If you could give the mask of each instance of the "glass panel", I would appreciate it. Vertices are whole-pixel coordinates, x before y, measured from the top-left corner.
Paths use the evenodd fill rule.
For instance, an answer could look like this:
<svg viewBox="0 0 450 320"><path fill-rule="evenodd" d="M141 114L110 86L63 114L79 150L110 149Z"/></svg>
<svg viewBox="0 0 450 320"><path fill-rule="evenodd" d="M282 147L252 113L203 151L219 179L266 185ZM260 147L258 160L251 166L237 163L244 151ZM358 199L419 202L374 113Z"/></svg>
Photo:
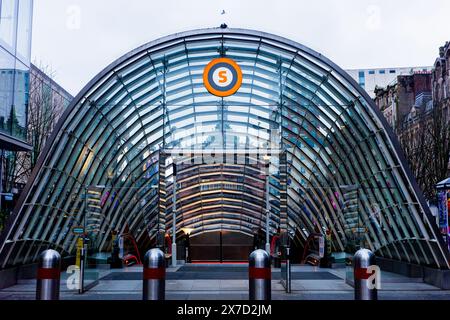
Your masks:
<svg viewBox="0 0 450 320"><path fill-rule="evenodd" d="M13 103L14 77L15 58L6 51L0 47L0 131L5 132L11 135L11 131L8 129L7 122L11 112L11 107Z"/></svg>
<svg viewBox="0 0 450 320"><path fill-rule="evenodd" d="M16 39L17 5L19 1L15 0L2 0L0 3L0 44L9 51L15 55Z"/></svg>
<svg viewBox="0 0 450 320"><path fill-rule="evenodd" d="M23 140L27 139L26 138L26 133L27 113L29 98L29 68L23 64L16 60L15 85L14 100L13 107L11 111L10 120L11 131L13 136Z"/></svg>
<svg viewBox="0 0 450 320"><path fill-rule="evenodd" d="M17 36L17 55L26 65L30 65L31 53L31 41L32 19L32 8L33 0L20 0L19 5L18 17Z"/></svg>

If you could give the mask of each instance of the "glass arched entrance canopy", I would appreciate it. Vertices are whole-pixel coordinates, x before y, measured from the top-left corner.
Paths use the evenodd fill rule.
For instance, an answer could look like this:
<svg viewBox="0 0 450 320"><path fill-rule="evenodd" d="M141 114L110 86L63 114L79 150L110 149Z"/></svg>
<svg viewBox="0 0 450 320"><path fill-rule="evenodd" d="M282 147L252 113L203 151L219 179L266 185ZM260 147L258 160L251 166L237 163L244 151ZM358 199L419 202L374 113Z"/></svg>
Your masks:
<svg viewBox="0 0 450 320"><path fill-rule="evenodd" d="M50 139L10 221L1 238L0 249L1 267L34 261L43 248L52 246L71 254L76 248L76 237L72 228L83 224L100 252L110 247L111 231L130 233L142 246L150 245L157 233L173 230L173 163L176 162L176 230L190 229L191 236L217 230L228 230L252 235L257 230L265 230L266 205L270 211L269 232L273 234L285 227L293 241L301 245L314 232L330 233L333 251L345 251L356 235L379 256L424 265L448 268L448 250L440 237L434 220L407 166L396 139L382 116L366 93L340 68L320 54L295 42L269 34L250 30L217 28L191 31L172 35L149 43L127 54L106 68L81 91L68 108ZM203 72L209 61L221 57L232 58L242 70L242 84L237 92L227 97L218 97L208 92L203 83Z"/></svg>

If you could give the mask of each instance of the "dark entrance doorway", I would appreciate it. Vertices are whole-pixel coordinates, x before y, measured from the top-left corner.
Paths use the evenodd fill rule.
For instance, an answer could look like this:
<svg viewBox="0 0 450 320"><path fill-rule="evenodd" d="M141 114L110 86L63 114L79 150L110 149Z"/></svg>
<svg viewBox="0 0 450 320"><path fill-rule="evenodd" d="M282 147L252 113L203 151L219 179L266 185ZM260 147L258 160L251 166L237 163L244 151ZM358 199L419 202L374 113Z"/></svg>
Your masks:
<svg viewBox="0 0 450 320"><path fill-rule="evenodd" d="M253 245L253 238L243 233L226 231L219 231L215 232L209 232L198 235L194 237L190 238L190 251L192 262L247 262Z"/></svg>

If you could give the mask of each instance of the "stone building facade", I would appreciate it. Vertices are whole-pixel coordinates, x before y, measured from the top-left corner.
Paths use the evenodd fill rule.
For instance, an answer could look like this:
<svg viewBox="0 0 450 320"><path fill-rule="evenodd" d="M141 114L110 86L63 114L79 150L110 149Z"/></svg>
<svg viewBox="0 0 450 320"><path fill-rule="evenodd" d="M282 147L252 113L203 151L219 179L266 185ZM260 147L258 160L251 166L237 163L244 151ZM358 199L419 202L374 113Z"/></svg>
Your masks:
<svg viewBox="0 0 450 320"><path fill-rule="evenodd" d="M398 76L394 83L384 88L377 88L375 92L375 102L398 137L404 150L413 172L425 193L430 197L433 193L433 184L438 182L437 180L442 178L442 165L435 165L439 163L445 163L446 154L450 153L449 148L448 129L450 122L450 41L439 49L439 55L435 62L432 70L419 72L409 75ZM450 160L446 176L450 176ZM443 138L446 134L448 138Z"/></svg>
<svg viewBox="0 0 450 320"><path fill-rule="evenodd" d="M408 121L411 112L416 113L426 109L426 105L431 101L431 72L423 71L425 72L419 72L409 75L404 75L398 76L395 82L385 88L376 88L375 93L375 102L392 128L399 136L402 134L404 123Z"/></svg>
<svg viewBox="0 0 450 320"><path fill-rule="evenodd" d="M439 52L439 56L436 60L434 66L432 74L433 98L435 105L443 109L447 120L450 121L450 42L447 42L444 46L440 48Z"/></svg>

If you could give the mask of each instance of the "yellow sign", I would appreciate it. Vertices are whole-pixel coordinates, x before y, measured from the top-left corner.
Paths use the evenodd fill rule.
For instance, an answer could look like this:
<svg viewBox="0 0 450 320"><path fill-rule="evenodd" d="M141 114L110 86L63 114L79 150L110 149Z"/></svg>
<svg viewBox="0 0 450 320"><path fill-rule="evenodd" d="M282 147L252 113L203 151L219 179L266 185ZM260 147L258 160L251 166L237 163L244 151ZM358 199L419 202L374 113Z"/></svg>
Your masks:
<svg viewBox="0 0 450 320"><path fill-rule="evenodd" d="M232 95L238 91L241 86L243 77L241 69L237 63L233 60L229 58L218 58L213 60L205 67L203 75L203 81L205 86L210 93L217 96L222 97L226 97Z"/></svg>
<svg viewBox="0 0 450 320"><path fill-rule="evenodd" d="M78 238L77 241L76 262L76 265L79 267L81 267L81 250L83 247L83 240L82 238Z"/></svg>

